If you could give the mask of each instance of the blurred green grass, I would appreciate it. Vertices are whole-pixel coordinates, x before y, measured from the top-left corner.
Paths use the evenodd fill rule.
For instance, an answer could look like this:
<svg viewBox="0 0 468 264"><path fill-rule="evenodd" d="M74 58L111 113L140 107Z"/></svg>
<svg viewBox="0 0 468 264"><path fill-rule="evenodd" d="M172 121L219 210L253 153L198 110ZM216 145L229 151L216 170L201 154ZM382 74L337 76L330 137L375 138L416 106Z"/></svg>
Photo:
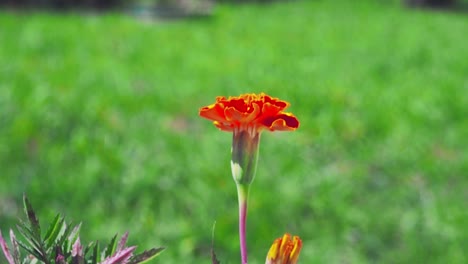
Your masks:
<svg viewBox="0 0 468 264"><path fill-rule="evenodd" d="M23 191L30 197L45 225L58 211L75 221L83 221L82 235L85 241L108 239L117 232L130 231L130 243L141 245L140 249L162 245L168 247L156 263L208 263L212 225L216 221L215 248L222 263L238 263L237 212L236 193L229 169L231 134L219 131L197 116L198 108L214 102L215 96L263 91L291 102L290 110L301 120L301 128L293 133L265 133L262 139L258 172L251 191L248 225L248 240L251 264L262 263L272 240L287 231L302 236L304 244L300 263L465 263L468 259L466 248L468 244L468 51L466 47L468 17L459 13L408 10L380 1L300 1L267 5L218 6L214 18L198 20L146 23L121 14L88 15L0 12L0 227L4 232L22 215L20 202Z"/></svg>

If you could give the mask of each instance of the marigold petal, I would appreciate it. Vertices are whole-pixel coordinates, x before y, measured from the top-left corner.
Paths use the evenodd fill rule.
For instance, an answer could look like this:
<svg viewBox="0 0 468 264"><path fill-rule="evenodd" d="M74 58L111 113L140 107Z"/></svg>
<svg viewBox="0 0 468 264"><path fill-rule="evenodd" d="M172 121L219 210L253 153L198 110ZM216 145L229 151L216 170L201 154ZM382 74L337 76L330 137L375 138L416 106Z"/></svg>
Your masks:
<svg viewBox="0 0 468 264"><path fill-rule="evenodd" d="M252 112L250 111L249 110L249 106L245 101L244 99L240 98L234 98L228 101L228 107L232 107L239 111L239 112L243 112L245 113Z"/></svg>
<svg viewBox="0 0 468 264"><path fill-rule="evenodd" d="M289 103L285 101L281 100L280 100L277 98L272 98L268 96L265 96L263 101L267 104L273 105L279 108L281 111L285 109L289 106Z"/></svg>
<svg viewBox="0 0 468 264"><path fill-rule="evenodd" d="M267 261L273 261L278 260L277 259L279 255L281 243L282 239L281 238L277 238L273 243L268 252L267 257ZM271 262L273 263L275 262Z"/></svg>
<svg viewBox="0 0 468 264"><path fill-rule="evenodd" d="M229 107L225 108L224 113L225 117L226 115L226 120L231 122L238 123L238 124L242 123L246 124L252 122L260 113L260 108L259 106L254 104L252 107L252 111L248 112L243 112L237 111L239 110L234 107Z"/></svg>
<svg viewBox="0 0 468 264"><path fill-rule="evenodd" d="M199 113L200 116L210 120L217 121L226 121L226 118L224 113L224 109L223 105L219 104L213 104L208 106L200 108Z"/></svg>
<svg viewBox="0 0 468 264"><path fill-rule="evenodd" d="M289 252L291 251L290 246L291 235L287 233L283 236L281 243L280 250L280 258L284 261L288 259L289 257Z"/></svg>
<svg viewBox="0 0 468 264"><path fill-rule="evenodd" d="M262 120L262 124L268 128L269 130L273 131L277 130L278 131L289 131L296 130L299 126L299 122L297 118L293 115L292 114L284 113L285 114L281 114L274 116L268 117Z"/></svg>
<svg viewBox="0 0 468 264"><path fill-rule="evenodd" d="M274 116L278 114L283 108L279 106L273 104L267 103L262 105L262 114L266 116Z"/></svg>
<svg viewBox="0 0 468 264"><path fill-rule="evenodd" d="M292 242L294 246L291 252L290 253L290 263L292 264L296 264L298 260L300 252L302 248L302 241L298 236L294 236Z"/></svg>

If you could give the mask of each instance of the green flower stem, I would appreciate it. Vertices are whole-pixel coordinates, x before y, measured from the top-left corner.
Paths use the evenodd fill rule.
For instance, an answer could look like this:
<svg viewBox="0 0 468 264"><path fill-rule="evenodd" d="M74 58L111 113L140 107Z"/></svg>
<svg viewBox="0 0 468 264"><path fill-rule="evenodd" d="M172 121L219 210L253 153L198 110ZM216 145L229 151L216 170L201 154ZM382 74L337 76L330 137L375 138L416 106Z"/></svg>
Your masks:
<svg viewBox="0 0 468 264"><path fill-rule="evenodd" d="M238 197L239 207L239 237L240 241L241 259L241 263L243 264L247 264L248 254L247 250L246 237L246 227L247 209L249 189L248 185L237 184Z"/></svg>

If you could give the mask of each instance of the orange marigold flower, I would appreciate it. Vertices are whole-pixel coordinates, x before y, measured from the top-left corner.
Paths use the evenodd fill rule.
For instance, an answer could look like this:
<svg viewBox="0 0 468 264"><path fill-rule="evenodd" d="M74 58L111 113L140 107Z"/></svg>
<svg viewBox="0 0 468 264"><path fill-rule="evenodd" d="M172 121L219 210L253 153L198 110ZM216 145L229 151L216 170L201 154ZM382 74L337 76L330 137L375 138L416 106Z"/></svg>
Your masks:
<svg viewBox="0 0 468 264"><path fill-rule="evenodd" d="M290 237L292 236L286 233L283 237L275 240L268 253L266 260L266 264L296 264L302 247L302 243L301 239L297 236Z"/></svg>
<svg viewBox="0 0 468 264"><path fill-rule="evenodd" d="M277 98L271 97L263 93L258 94L243 94L237 97L228 97L220 96L216 98L216 103L200 108L199 113L201 117L214 121L214 125L224 131L234 131L237 129L255 130L259 131L266 129L273 131L288 131L297 129L299 126L299 121L293 114L283 112L290 104Z"/></svg>
<svg viewBox="0 0 468 264"><path fill-rule="evenodd" d="M261 132L266 129L272 131L290 131L299 128L299 121L293 114L289 113L283 112L289 105L289 103L269 96L263 93L258 94L244 94L237 97L217 97L214 104L200 108L199 112L200 116L213 121L215 126L224 131L233 132L233 136L231 152L231 167L232 175L238 191L239 209L239 236L241 252L241 264L247 264L246 226L247 206L249 188L254 178L257 164L260 138ZM267 257L267 263L279 263L283 264L292 263L296 263L298 251L297 247L293 247L289 251L286 262L269 262ZM283 257L285 249L281 248L282 252L281 259L286 259ZM269 252L269 259L276 260L277 256L270 258Z"/></svg>

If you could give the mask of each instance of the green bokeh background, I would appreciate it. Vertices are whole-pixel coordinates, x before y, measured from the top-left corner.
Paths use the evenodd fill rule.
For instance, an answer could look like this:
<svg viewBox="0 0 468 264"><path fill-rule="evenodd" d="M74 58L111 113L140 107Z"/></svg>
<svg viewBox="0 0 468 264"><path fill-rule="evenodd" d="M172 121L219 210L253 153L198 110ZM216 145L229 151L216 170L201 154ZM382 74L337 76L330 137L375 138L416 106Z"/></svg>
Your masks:
<svg viewBox="0 0 468 264"><path fill-rule="evenodd" d="M160 245L168 247L153 263L210 263L211 232L215 221L215 249L222 263L239 263L236 190L229 168L231 135L220 131L198 116L198 108L213 103L216 96L262 91L290 102L290 109L301 121L300 130L290 133L263 133L257 175L251 190L248 224L248 240L251 264L262 263L273 240L286 232L300 235L304 243L300 263L466 263L468 259L468 17L465 13L406 9L390 1L322 1L286 2L270 4L218 5L212 18L171 21L141 21L124 14L58 14L0 11L0 227L4 234L22 214L21 199L23 192L29 196L45 226L58 211L74 222L83 222L82 241L107 240L116 233L130 232L130 244L138 244L140 250Z"/></svg>

